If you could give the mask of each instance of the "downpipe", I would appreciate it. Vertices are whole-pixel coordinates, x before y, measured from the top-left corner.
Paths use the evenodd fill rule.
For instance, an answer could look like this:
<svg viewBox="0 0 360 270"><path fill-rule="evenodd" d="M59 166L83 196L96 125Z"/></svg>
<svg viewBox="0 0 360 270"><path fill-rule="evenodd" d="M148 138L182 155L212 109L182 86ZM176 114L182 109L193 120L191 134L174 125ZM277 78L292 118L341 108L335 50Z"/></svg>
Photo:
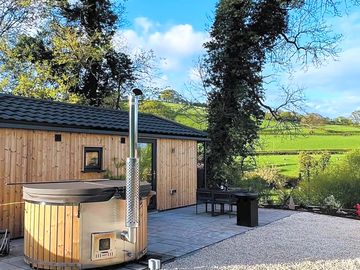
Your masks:
<svg viewBox="0 0 360 270"><path fill-rule="evenodd" d="M127 228L127 231L123 231L121 234L122 239L131 243L136 243L136 230L139 226L140 199L139 192L140 187L139 172L139 161L137 152L138 140L138 97L142 94L141 90L137 89L133 89L132 93L129 96L129 156L126 161L126 213L125 224Z"/></svg>

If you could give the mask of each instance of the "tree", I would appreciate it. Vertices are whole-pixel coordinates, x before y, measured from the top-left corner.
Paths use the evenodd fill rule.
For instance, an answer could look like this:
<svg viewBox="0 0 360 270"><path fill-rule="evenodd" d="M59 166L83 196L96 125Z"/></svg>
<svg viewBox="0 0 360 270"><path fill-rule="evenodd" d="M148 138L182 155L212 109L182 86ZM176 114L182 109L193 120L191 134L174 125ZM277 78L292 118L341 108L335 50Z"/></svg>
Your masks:
<svg viewBox="0 0 360 270"><path fill-rule="evenodd" d="M162 100L166 102L176 103L180 103L184 101L180 94L176 91L172 89L166 89L162 91L159 96L160 100Z"/></svg>
<svg viewBox="0 0 360 270"><path fill-rule="evenodd" d="M351 118L343 117L344 116L340 116L334 119L335 124L344 125L351 125L353 123Z"/></svg>
<svg viewBox="0 0 360 270"><path fill-rule="evenodd" d="M70 70L65 67L61 59L54 56L58 51L52 48L52 44L47 43L40 37L34 37L21 35L14 46L4 42L0 44L1 48L2 64L1 68L2 74L2 83L0 84L2 92L9 92L17 95L28 96L37 98L57 100L63 100L75 102L79 98L69 92L70 88L76 85L77 79Z"/></svg>
<svg viewBox="0 0 360 270"><path fill-rule="evenodd" d="M70 3L66 0L51 2L48 7L52 10L52 17L35 36L23 35L15 45L3 43L4 74L8 75L3 81L2 86L6 91L18 94L36 96L55 99L53 93L60 99L64 100L73 94L85 103L101 107L105 98L118 92L118 100L124 93L124 85L134 82L133 68L131 59L127 54L115 51L112 45L112 39L116 29L118 18L113 9L109 0L100 1L96 0L81 0ZM119 106L119 100L116 105Z"/></svg>
<svg viewBox="0 0 360 270"><path fill-rule="evenodd" d="M352 112L351 117L354 124L360 124L360 110L355 110L357 111Z"/></svg>
<svg viewBox="0 0 360 270"><path fill-rule="evenodd" d="M325 170L329 165L331 157L331 153L327 151L323 151L325 152L322 152L320 156L318 161L317 162L317 166L319 167L319 171L321 172L325 171Z"/></svg>
<svg viewBox="0 0 360 270"><path fill-rule="evenodd" d="M299 173L301 176L301 178L306 180L309 181L312 175L313 168L316 166L314 158L307 152L303 152L303 151L299 153Z"/></svg>
<svg viewBox="0 0 360 270"><path fill-rule="evenodd" d="M219 181L214 178L216 172L220 172L225 164L231 164L238 155L243 158L252 154L254 142L258 137L257 132L265 114L261 106L264 95L262 87L262 78L260 73L265 62L265 54L267 50L272 48L275 41L281 33L286 31L287 24L286 19L286 11L282 9L279 1L262 1L258 3L248 0L244 1L236 0L222 0L217 6L215 20L210 33L211 40L204 45L207 50L206 62L209 68L209 76L206 82L213 87L208 96L208 119L209 125L208 129L210 138L208 159L209 173L207 178L211 181Z"/></svg>
<svg viewBox="0 0 360 270"><path fill-rule="evenodd" d="M281 113L280 111L279 116L282 120L283 121L291 122L295 123L299 123L300 122L302 117L297 113L286 111L282 112Z"/></svg>
<svg viewBox="0 0 360 270"><path fill-rule="evenodd" d="M327 124L328 121L324 117L319 114L315 113L311 113L304 115L301 119L301 124L306 125L322 125Z"/></svg>
<svg viewBox="0 0 360 270"><path fill-rule="evenodd" d="M296 108L296 103L302 100L301 91L293 90L283 86L286 101L275 109L264 102L265 96L264 83L269 79L262 74L266 63L276 68L290 70L295 67L305 67L310 64L319 65L325 59L329 57L336 57L338 50L337 43L340 35L333 34L330 27L324 22L324 14L332 13L338 15L341 3L330 0L319 1L315 0L306 1L264 0L259 1L249 0L221 0L216 7L215 19L210 32L210 41L205 44L207 55L205 60L207 67L207 84L210 88L208 96L209 109L208 118L210 139L208 161L208 177L210 181L217 181L214 177L216 172L221 172L221 168L225 165L233 162L237 156L242 158L252 154L260 124L264 118L265 111L269 111L275 120L282 120L279 116L280 109L286 111L288 106Z"/></svg>
<svg viewBox="0 0 360 270"><path fill-rule="evenodd" d="M170 89L166 89L161 92L159 96L160 100L166 101L167 102L174 102L176 94L175 90Z"/></svg>
<svg viewBox="0 0 360 270"><path fill-rule="evenodd" d="M131 60L126 54L115 52L111 45L111 41L115 32L118 18L111 7L111 2L107 0L103 1L93 0L82 0L78 1L74 4L70 4L67 0L62 0L59 6L61 15L68 20L64 27L77 27L77 35L78 39L86 37L91 47L100 49L99 55L89 55L85 60L83 65L77 67L78 85L69 90L83 96L88 100L90 105L95 105L100 106L104 98L110 95L113 89L120 91L121 86L128 80L133 80L132 73Z"/></svg>
<svg viewBox="0 0 360 270"><path fill-rule="evenodd" d="M29 24L34 22L34 20L38 19L41 14L43 10L43 6L41 1L31 0L0 0L0 38L9 38L14 39L16 34L24 32L29 25Z"/></svg>

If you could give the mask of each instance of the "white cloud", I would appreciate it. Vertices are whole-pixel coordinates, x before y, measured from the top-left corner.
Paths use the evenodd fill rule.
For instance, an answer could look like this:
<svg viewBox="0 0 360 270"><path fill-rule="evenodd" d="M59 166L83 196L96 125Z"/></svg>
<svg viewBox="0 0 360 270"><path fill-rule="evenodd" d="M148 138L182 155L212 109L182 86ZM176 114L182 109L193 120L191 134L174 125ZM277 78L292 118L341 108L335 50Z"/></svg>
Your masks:
<svg viewBox="0 0 360 270"><path fill-rule="evenodd" d="M329 117L336 117L340 115L348 116L360 106L360 57L360 43L358 47L349 48L339 55L338 61L329 62L331 63L318 69L313 68L309 69L306 73L302 72L295 73L295 82L305 87L306 91L305 91L308 102L308 111L314 111Z"/></svg>
<svg viewBox="0 0 360 270"><path fill-rule="evenodd" d="M180 63L180 59L178 59L175 57L168 57L160 60L160 68L164 71L177 70L181 67Z"/></svg>
<svg viewBox="0 0 360 270"><path fill-rule="evenodd" d="M135 30L131 29L127 29L117 34L113 42L119 47L122 42L122 38L126 39L127 46L133 51L139 49L153 50L156 56L163 59L160 63L160 67L165 71L173 71L181 69L184 62L191 61L191 58L203 52L203 43L208 40L209 36L207 32L197 31L189 24L185 24L173 25L163 30L158 29L163 27L158 23L153 22L144 17L135 18ZM142 31L136 31L136 26L140 27Z"/></svg>
<svg viewBox="0 0 360 270"><path fill-rule="evenodd" d="M202 51L202 44L208 39L208 34L203 32L196 32L191 25L187 24L183 24L181 25L176 25L171 27L168 31L164 32L156 32L152 34L148 37L149 45L150 46L162 52L169 54L175 54L181 56L188 56Z"/></svg>
<svg viewBox="0 0 360 270"><path fill-rule="evenodd" d="M115 37L114 38L114 42L116 46L119 46L119 44L127 44L125 45L129 48L133 48L129 51L135 51L139 49L143 49L144 45L144 41L142 37L137 34L134 30L128 30L130 29L126 30L121 33L116 33Z"/></svg>
<svg viewBox="0 0 360 270"><path fill-rule="evenodd" d="M346 92L341 95L335 98L326 98L314 100L307 102L307 110L311 112L316 112L326 116L329 116L333 118L339 116L346 116L346 117L350 116L353 111L360 109L360 96L353 93L346 93Z"/></svg>
<svg viewBox="0 0 360 270"><path fill-rule="evenodd" d="M139 17L135 19L135 23L136 25L141 27L144 33L148 33L149 31L153 26L153 22L148 19L149 18L143 17Z"/></svg>
<svg viewBox="0 0 360 270"><path fill-rule="evenodd" d="M351 47L359 45L360 40L360 36L358 34L360 31L360 14L359 12L355 12L347 16L342 17L334 20L334 25L336 25L336 29L343 34L344 38L343 45L344 48L351 48Z"/></svg>
<svg viewBox="0 0 360 270"><path fill-rule="evenodd" d="M155 85L159 87L159 88L163 88L167 86L169 83L169 79L167 75L161 75L163 76L156 77L155 76L152 80L153 85Z"/></svg>
<svg viewBox="0 0 360 270"><path fill-rule="evenodd" d="M294 77L295 77L296 81L301 82L309 87L325 87L329 91L341 91L354 89L358 89L360 81L360 57L359 59L360 51L360 43L359 46L348 49L341 53L337 61L333 61L324 66L320 68L311 68L306 72L297 72Z"/></svg>
<svg viewBox="0 0 360 270"><path fill-rule="evenodd" d="M294 78L290 83L302 86L306 89L305 93L308 101L308 111L315 111L326 116L335 117L341 115L349 115L360 106L360 37L358 34L360 30L360 13L355 13L349 16L335 19L331 21L336 24L335 31L343 34L344 40L339 44L343 49L336 61L330 61L319 68L312 67L306 71L299 71L294 74Z"/></svg>

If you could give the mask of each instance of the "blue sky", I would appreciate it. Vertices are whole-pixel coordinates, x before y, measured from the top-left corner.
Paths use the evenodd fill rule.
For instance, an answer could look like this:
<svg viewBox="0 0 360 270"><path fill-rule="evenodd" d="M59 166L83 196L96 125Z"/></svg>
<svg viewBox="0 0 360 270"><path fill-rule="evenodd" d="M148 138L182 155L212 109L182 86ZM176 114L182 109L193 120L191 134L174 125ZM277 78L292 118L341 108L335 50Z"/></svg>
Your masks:
<svg viewBox="0 0 360 270"><path fill-rule="evenodd" d="M169 86L187 95L190 82L198 80L194 69L197 58L204 52L202 45L208 38L208 31L215 9L216 0L127 0L126 7L128 24L122 30L121 36L125 38L129 51L137 49L153 50L158 58L160 74L154 81L154 85L161 87ZM344 38L340 45L342 50L337 61L329 61L320 68L311 67L306 71L296 71L291 81L284 75L285 83L296 86L303 87L305 91L306 103L305 110L309 112L317 112L327 117L349 116L351 112L360 108L360 97L359 93L360 81L360 9L351 9L348 16L340 18L332 18L330 21L336 31L343 34ZM270 104L277 102L272 98L279 95L270 88L267 92L267 99Z"/></svg>

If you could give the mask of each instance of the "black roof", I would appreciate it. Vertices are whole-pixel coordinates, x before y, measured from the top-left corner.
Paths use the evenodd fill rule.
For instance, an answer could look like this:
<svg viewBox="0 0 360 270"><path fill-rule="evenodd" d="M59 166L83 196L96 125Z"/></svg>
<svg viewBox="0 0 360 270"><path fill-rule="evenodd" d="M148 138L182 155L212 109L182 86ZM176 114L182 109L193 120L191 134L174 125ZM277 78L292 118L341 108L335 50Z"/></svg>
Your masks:
<svg viewBox="0 0 360 270"><path fill-rule="evenodd" d="M41 126L47 126L69 128L123 132L128 132L128 112L117 110L77 105L59 102L21 97L7 94L0 94L0 123L17 123ZM155 134L171 136L191 137L199 139L208 137L206 133L180 124L166 119L149 114L139 113L139 133L144 134Z"/></svg>

